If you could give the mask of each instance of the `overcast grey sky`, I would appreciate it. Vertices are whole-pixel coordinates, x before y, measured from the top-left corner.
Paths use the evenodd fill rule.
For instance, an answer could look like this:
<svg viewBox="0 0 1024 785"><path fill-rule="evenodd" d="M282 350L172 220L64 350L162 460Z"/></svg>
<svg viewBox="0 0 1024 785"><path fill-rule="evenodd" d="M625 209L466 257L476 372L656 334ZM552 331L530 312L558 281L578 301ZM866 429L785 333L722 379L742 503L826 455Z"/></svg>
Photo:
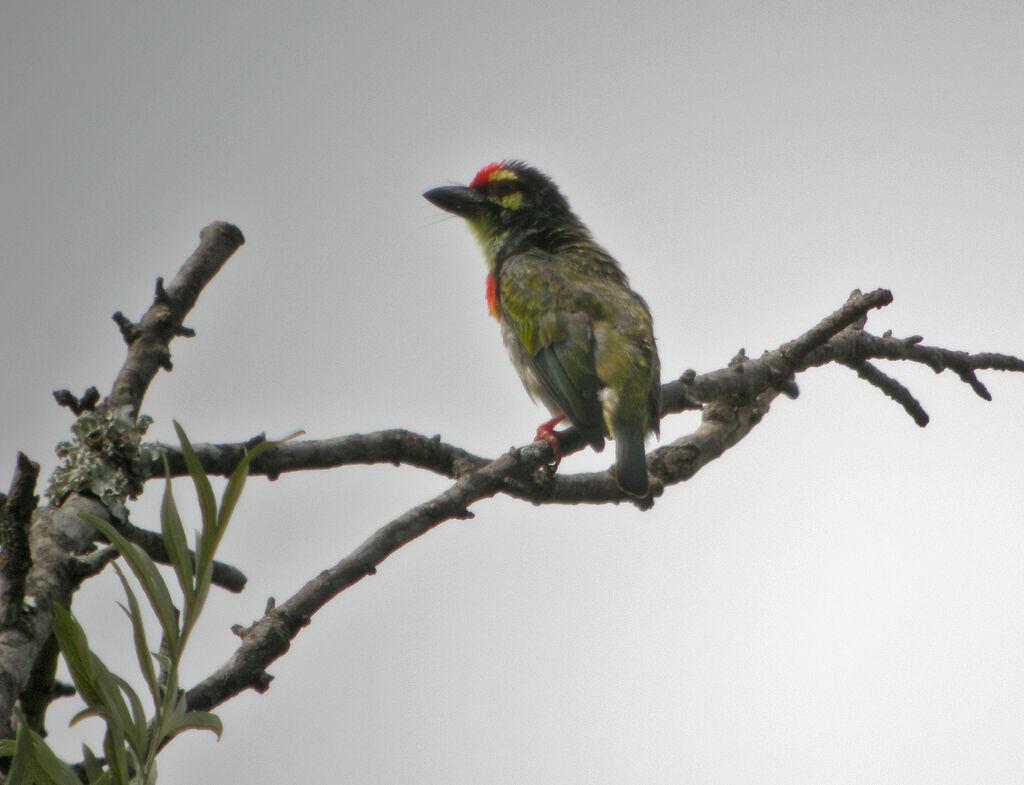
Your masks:
<svg viewBox="0 0 1024 785"><path fill-rule="evenodd" d="M484 266L466 228L420 198L425 188L468 179L488 161L519 156L549 173L652 306L665 377L722 367L743 346L752 357L795 336L840 305L853 288L891 287L896 302L868 324L956 349L1024 354L1020 299L1024 277L1024 8L1018 3L454 3L8 3L0 13L0 137L5 200L0 215L4 360L0 477L9 477L18 448L51 469L70 418L49 399L57 387L108 389L124 352L110 313L141 314L158 275L172 276L211 219L235 221L248 238L189 317L198 337L173 345L175 372L159 376L145 402L155 439L171 440L176 417L196 441L231 441L303 428L315 438L403 425L491 456L529 439L545 414L524 395L483 302ZM447 523L401 551L319 614L272 670L277 677L267 695L245 694L221 708L225 736L195 735L178 740L161 756L164 783L341 782L365 783L952 783L1024 781L1024 543L1021 482L1024 378L986 374L995 401L985 404L952 376L896 367L933 417L926 430L844 368L804 375L799 401L781 400L749 439L642 515L632 508L539 509L500 498L475 505L475 520ZM283 599L390 519L446 486L432 475L384 466L251 481L220 555L251 576L245 595L214 598L184 680L189 685L220 665L236 646L227 626L256 619L270 595ZM124 672L136 668L111 575L90 582L74 604L102 653ZM98 748L98 724L64 727L75 705L53 708L49 737L62 754L77 759L83 737ZM156 486L133 509L137 524L155 526ZM568 458L563 472L606 467L609 453ZM663 442L694 429L696 414L664 422ZM179 485L179 505L189 512L189 485Z"/></svg>

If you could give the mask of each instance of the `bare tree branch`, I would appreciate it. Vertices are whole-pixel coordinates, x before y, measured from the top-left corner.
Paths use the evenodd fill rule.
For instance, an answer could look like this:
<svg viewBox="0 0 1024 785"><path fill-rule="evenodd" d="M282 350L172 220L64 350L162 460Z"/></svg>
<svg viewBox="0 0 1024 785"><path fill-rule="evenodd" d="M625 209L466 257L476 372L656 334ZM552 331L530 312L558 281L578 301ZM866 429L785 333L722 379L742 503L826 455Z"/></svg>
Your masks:
<svg viewBox="0 0 1024 785"><path fill-rule="evenodd" d="M972 355L920 346L914 341L895 341L889 336L860 341L868 312L893 301L889 291L879 290L864 295L855 291L846 304L803 335L754 361L742 354L727 368L704 375L686 374L678 381L662 386L665 413L696 407L698 401L708 402L697 431L651 452L647 460L653 480L651 497L639 501L623 495L609 472L552 476L538 470L553 458L549 443L537 442L490 461L434 439L402 431L388 431L321 442L285 444L265 454L266 465L255 462L252 470L272 475L302 468L305 460L312 469L354 463L403 462L457 478L451 488L386 524L349 555L318 575L280 606L268 608L264 616L242 632L242 644L223 666L187 692L188 707L208 710L248 687L263 692L273 679L265 669L289 648L290 642L324 604L369 574L394 551L448 519L472 517L471 504L500 492L536 503L599 503L629 501L645 508L670 484L684 481L739 442L760 422L779 393L790 390L792 375L834 359L864 366L871 357L922 362L938 370L949 366L976 390L974 370L984 368L1024 371L1024 361L1004 355ZM199 455L212 471L226 471L232 463L224 458L242 445L203 445ZM865 379L887 390L910 412L912 395L896 393L898 382L866 370ZM579 448L584 444L573 428L559 435L565 453Z"/></svg>
<svg viewBox="0 0 1024 785"><path fill-rule="evenodd" d="M28 609L17 626L0 630L0 723L0 737L11 737L10 721L13 705L25 689L51 635L50 624L51 609L54 602L69 605L74 583L70 574L74 556L91 549L94 529L80 517L80 513L87 512L98 515L106 515L106 509L98 500L81 495L72 495L59 509L51 506L36 509L29 538L33 564L27 577L25 597Z"/></svg>
<svg viewBox="0 0 1024 785"><path fill-rule="evenodd" d="M128 346L127 359L102 406L109 409L127 405L136 413L150 383L160 368L171 370L169 344L173 338L180 335L190 335L191 331L183 330L183 320L195 304L201 291L212 279L231 255L244 243L244 237L238 227L222 222L215 222L204 228L200 234L201 243L165 289L162 280L158 280L154 302L140 321L129 330L123 323L124 318L117 319Z"/></svg>
<svg viewBox="0 0 1024 785"><path fill-rule="evenodd" d="M920 345L920 338L894 339L888 333L879 338L862 331L868 312L893 301L890 291L880 289L866 294L854 293L845 305L798 338L754 360L741 353L726 368L700 375L690 371L662 387L663 415L702 407L702 402L727 402L740 407L756 400L765 412L770 399L760 398L766 390L787 391L786 384L794 374L834 361L858 370L860 376L899 402L919 424L927 424L927 415L907 388L867 362L871 359L903 360L925 364L937 371L950 366L975 390L980 384L973 372L984 369L1024 371L1024 361L1008 355L964 353ZM275 478L284 472L333 468L346 465L390 463L420 467L455 480L492 462L440 439L400 429L288 443L262 454L251 466L251 473ZM509 479L501 491L532 502L593 503L630 500L593 475L561 475L554 478ZM212 474L229 475L248 447L262 440L258 437L246 443L193 445L205 469ZM162 444L173 477L185 474L184 462L178 448ZM580 449L584 444L572 428L559 434L564 453ZM163 476L162 462L155 460L144 469L145 477ZM667 472L665 482L676 481L677 472ZM652 457L652 476L660 477Z"/></svg>
<svg viewBox="0 0 1024 785"><path fill-rule="evenodd" d="M29 545L29 530L32 514L38 502L34 492L40 467L20 451L17 456L15 473L7 496L0 495L0 629L14 624L21 618L26 576L31 566L31 555Z"/></svg>
<svg viewBox="0 0 1024 785"><path fill-rule="evenodd" d="M303 470L336 468L343 465L388 463L413 466L429 470L446 477L453 478L488 463L487 459L441 441L440 436L430 437L402 429L392 429L366 434L355 434L323 440L309 440L289 442L269 450L256 458L250 466L250 474L265 475L273 481L282 473ZM265 439L260 436L245 443L219 444L196 443L192 446L208 474L229 476L249 448ZM172 476L183 476L187 472L180 448L162 443L159 450L167 459ZM164 473L163 460L159 457L143 468L145 478L162 477Z"/></svg>

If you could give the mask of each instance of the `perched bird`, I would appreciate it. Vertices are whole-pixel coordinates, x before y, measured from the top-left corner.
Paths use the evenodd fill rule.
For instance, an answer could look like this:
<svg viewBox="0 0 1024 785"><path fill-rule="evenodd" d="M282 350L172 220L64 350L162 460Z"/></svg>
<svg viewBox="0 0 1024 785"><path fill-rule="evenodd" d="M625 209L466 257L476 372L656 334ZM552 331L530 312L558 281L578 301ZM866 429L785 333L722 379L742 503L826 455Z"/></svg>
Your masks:
<svg viewBox="0 0 1024 785"><path fill-rule="evenodd" d="M557 463L561 454L554 426L566 417L595 449L602 450L605 436L616 442L615 478L622 491L643 498L649 489L644 442L647 433L658 433L660 410L660 368L650 312L643 299L629 287L628 280L613 257L595 241L554 183L540 171L519 161L503 161L483 167L468 186L444 186L427 191L423 196L436 206L465 219L482 249L488 269L486 296L490 314L499 321L510 357L532 399L542 401L554 417L539 428L536 437L551 442Z"/></svg>

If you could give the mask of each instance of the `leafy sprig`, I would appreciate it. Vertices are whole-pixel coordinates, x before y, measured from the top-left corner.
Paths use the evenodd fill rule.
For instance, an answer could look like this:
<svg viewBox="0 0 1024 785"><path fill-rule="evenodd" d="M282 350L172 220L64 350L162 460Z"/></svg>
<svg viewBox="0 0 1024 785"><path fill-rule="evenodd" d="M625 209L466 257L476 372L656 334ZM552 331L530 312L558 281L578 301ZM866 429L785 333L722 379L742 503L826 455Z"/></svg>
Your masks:
<svg viewBox="0 0 1024 785"><path fill-rule="evenodd" d="M148 715L142 697L125 679L111 672L90 646L85 631L67 608L54 604L52 629L78 692L86 706L71 719L72 725L87 717L99 717L106 723L102 760L85 744L81 774L90 785L149 785L156 781L155 758L164 745L182 732L191 729L210 730L220 736L223 725L212 712L189 710L179 682L179 670L186 645L199 619L209 593L214 557L245 485L251 460L285 440L262 443L248 450L230 476L218 503L207 475L182 427L176 421L174 425L198 499L203 526L195 533L192 551L174 499L169 468L160 513L162 535L181 595L180 611L172 597L172 591L149 555L125 538L108 520L83 512L83 516L119 551L158 622L161 633L159 650L152 649L145 627L143 605L125 571L113 565L124 590L127 604L118 603L131 622L135 651L153 711ZM0 743L0 757L11 757L8 782L45 785L79 785L83 780L74 768L59 760L43 739L28 727L19 712L15 738Z"/></svg>

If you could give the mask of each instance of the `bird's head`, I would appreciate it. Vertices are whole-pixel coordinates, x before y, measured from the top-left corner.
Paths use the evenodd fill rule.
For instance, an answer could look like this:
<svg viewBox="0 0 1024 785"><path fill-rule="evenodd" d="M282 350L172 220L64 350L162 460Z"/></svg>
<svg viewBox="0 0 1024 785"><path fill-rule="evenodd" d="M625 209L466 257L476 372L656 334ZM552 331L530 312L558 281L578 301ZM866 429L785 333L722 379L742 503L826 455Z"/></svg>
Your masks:
<svg viewBox="0 0 1024 785"><path fill-rule="evenodd" d="M566 200L553 182L538 170L520 161L504 161L490 164L479 170L468 186L445 186L432 189L423 194L426 199L442 209L466 219L489 261L500 255L518 252L532 246L554 251L560 242L586 237L586 230L570 208Z"/></svg>

